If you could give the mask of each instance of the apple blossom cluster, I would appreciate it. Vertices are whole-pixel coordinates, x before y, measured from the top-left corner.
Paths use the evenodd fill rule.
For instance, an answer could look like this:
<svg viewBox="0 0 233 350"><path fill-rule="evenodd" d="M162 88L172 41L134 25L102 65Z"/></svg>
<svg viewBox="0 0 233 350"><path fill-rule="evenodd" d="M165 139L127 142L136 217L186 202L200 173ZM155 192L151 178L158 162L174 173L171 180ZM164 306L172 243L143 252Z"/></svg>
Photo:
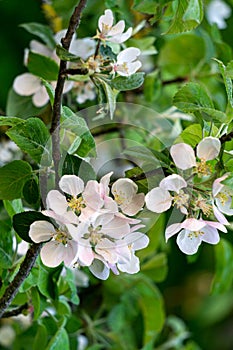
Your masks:
<svg viewBox="0 0 233 350"><path fill-rule="evenodd" d="M113 25L114 18L111 9L106 9L104 15L99 17L97 33L93 38L88 37L81 39L74 37L71 42L69 53L77 58L77 62L68 62L68 68L79 69L87 69L89 74L85 75L69 75L64 86L64 93L72 92L75 97L77 103L81 104L88 100L93 100L96 96L96 89L91 76L100 74L104 77L110 79L114 78L116 74L127 77L137 72L140 68L142 64L138 59L141 53L139 49L135 47L129 47L121 51L121 44L128 40L132 34L132 28L128 28L124 33L125 25L125 21L121 20ZM37 107L42 107L49 102L49 97L44 84L40 76L30 73L24 73L16 77L13 83L13 89L18 95L25 96L32 96L32 103ZM30 52L45 56L58 65L61 61L56 52L56 48L53 49L33 39L30 43L30 48L25 50L24 61L25 66L28 66L28 58ZM110 57L104 57L100 51L101 41L106 49L106 42L117 44L117 56L115 53ZM54 39L55 45L59 45L67 30L62 30L54 35ZM56 80L49 82L54 89L56 85ZM99 40L97 44L95 39Z"/></svg>
<svg viewBox="0 0 233 350"><path fill-rule="evenodd" d="M221 148L221 144L219 139L211 136L203 138L196 147L196 154L191 146L185 143L179 143L172 146L170 152L173 161L180 174L171 174L160 181L159 186L149 191L145 197L145 202L148 209L153 212L160 213L165 212L173 206L186 216L185 220L181 223L174 223L168 226L165 232L166 241L178 232L177 243L181 251L189 255L196 253L201 243L206 242L210 244L217 244L220 239L218 231L227 232L225 225L230 225L225 215L229 216L233 215L232 200L233 194L233 190L222 183L230 174L226 174L216 179L214 167Z"/></svg>
<svg viewBox="0 0 233 350"><path fill-rule="evenodd" d="M144 204L144 193L137 193L138 187L132 180L122 178L113 183L110 190L110 182L111 172L102 177L99 182L90 179L85 185L82 179L75 175L65 175L60 179L59 186L62 192L53 189L48 193L46 203L47 209L41 212L50 218L50 222L45 220L36 221L30 225L29 237L36 243L45 242L41 252L41 259L46 266L55 267L63 262L67 266L87 266L94 275L101 279L107 279L111 270L116 275L120 271L133 274L139 271L139 258L135 255L135 251L145 248L149 242L148 236L138 231L143 227L141 220L133 218L142 208Z"/></svg>

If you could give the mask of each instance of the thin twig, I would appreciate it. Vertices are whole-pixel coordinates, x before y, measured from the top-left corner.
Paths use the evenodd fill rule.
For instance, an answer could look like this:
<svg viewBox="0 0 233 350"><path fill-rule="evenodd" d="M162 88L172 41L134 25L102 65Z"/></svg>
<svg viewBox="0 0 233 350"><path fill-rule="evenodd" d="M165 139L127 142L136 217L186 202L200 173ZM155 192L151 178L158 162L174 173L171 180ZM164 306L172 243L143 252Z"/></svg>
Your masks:
<svg viewBox="0 0 233 350"><path fill-rule="evenodd" d="M25 258L20 267L18 272L11 283L9 284L0 300L0 318L2 317L5 311L11 303L14 298L16 295L21 285L27 277L29 274L33 266L40 251L42 244L32 244L28 250L26 254Z"/></svg>
<svg viewBox="0 0 233 350"><path fill-rule="evenodd" d="M52 148L54 165L55 173L55 184L58 189L59 177L59 165L61 156L60 151L60 123L62 100L63 90L66 77L66 73L67 63L66 61L61 60L60 65L57 83L55 90L55 95L54 100L52 121L50 131L51 136L52 134ZM87 0L80 0L78 6L75 8L70 20L68 28L65 37L61 39L62 47L69 51L70 44L73 36L80 23L81 14L86 5Z"/></svg>
<svg viewBox="0 0 233 350"><path fill-rule="evenodd" d="M25 311L28 310L29 306L28 303L26 303L24 304L19 307L9 311L3 313L2 318L7 318L19 315L25 310Z"/></svg>
<svg viewBox="0 0 233 350"><path fill-rule="evenodd" d="M222 135L220 138L220 140L221 144L226 143L224 142L231 141L233 138L233 130L227 134Z"/></svg>

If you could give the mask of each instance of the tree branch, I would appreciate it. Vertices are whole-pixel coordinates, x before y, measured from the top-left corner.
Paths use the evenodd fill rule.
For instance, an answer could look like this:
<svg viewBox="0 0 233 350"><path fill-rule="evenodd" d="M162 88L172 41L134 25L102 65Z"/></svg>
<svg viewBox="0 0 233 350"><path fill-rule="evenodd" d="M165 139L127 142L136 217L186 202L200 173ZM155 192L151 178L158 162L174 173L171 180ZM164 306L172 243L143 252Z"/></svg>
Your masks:
<svg viewBox="0 0 233 350"><path fill-rule="evenodd" d="M233 138L233 129L230 133L222 135L220 138L220 140L221 144L226 143L224 142L231 141Z"/></svg>
<svg viewBox="0 0 233 350"><path fill-rule="evenodd" d="M21 285L27 277L29 274L33 266L40 251L42 244L32 244L28 250L26 254L25 258L20 267L18 272L11 283L9 284L0 300L0 318L3 317L4 313L8 306L9 306L16 295Z"/></svg>
<svg viewBox="0 0 233 350"><path fill-rule="evenodd" d="M61 110L63 90L64 86L66 73L67 63L66 61L61 60L57 83L55 90L55 95L54 100L52 121L50 131L51 136L52 134L52 147L53 157L55 172L55 178L56 188L58 188L59 178L59 164L61 156L60 153L60 124ZM70 44L73 36L80 23L81 14L86 5L87 0L80 0L78 6L75 8L70 20L68 28L65 37L61 39L62 47L69 51Z"/></svg>
<svg viewBox="0 0 233 350"><path fill-rule="evenodd" d="M24 304L19 307L9 311L3 313L2 318L8 318L14 316L16 316L20 314L25 310L27 310L29 306L28 303L26 303Z"/></svg>

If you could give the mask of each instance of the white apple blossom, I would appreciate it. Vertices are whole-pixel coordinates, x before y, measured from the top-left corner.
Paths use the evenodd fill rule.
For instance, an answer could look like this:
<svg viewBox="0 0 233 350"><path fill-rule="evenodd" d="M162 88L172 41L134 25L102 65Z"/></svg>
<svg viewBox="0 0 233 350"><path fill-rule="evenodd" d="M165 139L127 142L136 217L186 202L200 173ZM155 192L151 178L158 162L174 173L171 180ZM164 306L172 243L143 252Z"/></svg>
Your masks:
<svg viewBox="0 0 233 350"><path fill-rule="evenodd" d="M142 63L138 60L137 59L141 52L138 48L133 47L129 47L122 51L117 55L117 60L116 62L112 64L113 70L113 72L117 72L119 75L124 76L129 76L135 73L142 65Z"/></svg>
<svg viewBox="0 0 233 350"><path fill-rule="evenodd" d="M94 100L96 97L96 92L95 87L91 80L87 80L89 81L78 82L74 82L73 89L72 89L76 96L76 99L77 103L81 104L86 102L88 100Z"/></svg>
<svg viewBox="0 0 233 350"><path fill-rule="evenodd" d="M207 7L206 14L208 20L210 24L216 23L219 29L225 29L227 26L225 19L229 18L231 14L231 7L225 2L221 0L211 0Z"/></svg>
<svg viewBox="0 0 233 350"><path fill-rule="evenodd" d="M182 252L188 255L191 255L196 253L200 244L201 246L202 241L211 244L217 244L220 239L218 231L219 230L223 232L227 232L227 231L224 225L218 222L211 221L207 221L200 219L193 218L189 218L180 223L176 223L168 226L165 232L166 241L174 235L179 232L176 240L179 247Z"/></svg>
<svg viewBox="0 0 233 350"><path fill-rule="evenodd" d="M161 213L167 210L171 207L172 203L177 206L183 214L187 214L187 208L189 197L190 196L181 189L187 187L187 183L181 176L176 174L172 174L160 181L159 187L154 188L146 194L145 199L146 205L148 209L152 211L157 213ZM175 192L177 194L172 197L169 191Z"/></svg>
<svg viewBox="0 0 233 350"><path fill-rule="evenodd" d="M227 225L230 223L228 221L223 214L225 214L229 216L233 215L232 201L233 195L233 190L227 186L221 183L224 180L229 176L228 174L224 174L223 176L219 178L214 181L212 190L213 198L213 206L214 214L220 223Z"/></svg>
<svg viewBox="0 0 233 350"><path fill-rule="evenodd" d="M101 15L98 21L99 32L97 29L97 33L96 38L97 38L104 41L109 41L115 43L122 43L129 39L129 38L132 34L132 30L131 26L125 33L123 33L125 28L125 22L126 21L122 20L118 22L113 26L113 23L114 19L112 11L109 9L105 10L104 15Z"/></svg>
<svg viewBox="0 0 233 350"><path fill-rule="evenodd" d="M24 73L16 77L13 83L13 88L15 92L19 95L24 96L32 96L32 100L33 104L37 107L42 107L48 103L49 101L49 96L44 85L42 81L39 77L34 75L30 73ZM66 93L72 89L73 84L74 83L70 81L66 81L64 85L64 93ZM49 82L52 86L54 89L56 86L56 81Z"/></svg>
<svg viewBox="0 0 233 350"><path fill-rule="evenodd" d="M212 160L216 158L220 152L221 144L220 140L217 138L209 136L211 137L206 137L202 140L200 142L197 146L197 153L196 151L197 156L201 161L200 165L196 161L196 157L193 148L189 145L185 143L179 143L172 146L170 150L170 153L175 164L178 168L182 170L186 170L194 167L198 167L198 170L202 173L206 173L206 164L205 166L206 161Z"/></svg>
<svg viewBox="0 0 233 350"><path fill-rule="evenodd" d="M55 267L59 265L63 262L67 266L71 266L74 261L75 261L78 249L78 246L76 241L72 239L72 237L66 225L59 223L56 229L50 222L46 221L35 221L30 225L29 236L35 243L46 242L42 248L40 253L41 259L44 264L49 267Z"/></svg>
<svg viewBox="0 0 233 350"><path fill-rule="evenodd" d="M113 183L111 190L115 200L124 214L132 216L137 214L142 208L144 204L144 199L145 195L142 193L137 194L138 188L138 186L130 179L121 178L119 179Z"/></svg>

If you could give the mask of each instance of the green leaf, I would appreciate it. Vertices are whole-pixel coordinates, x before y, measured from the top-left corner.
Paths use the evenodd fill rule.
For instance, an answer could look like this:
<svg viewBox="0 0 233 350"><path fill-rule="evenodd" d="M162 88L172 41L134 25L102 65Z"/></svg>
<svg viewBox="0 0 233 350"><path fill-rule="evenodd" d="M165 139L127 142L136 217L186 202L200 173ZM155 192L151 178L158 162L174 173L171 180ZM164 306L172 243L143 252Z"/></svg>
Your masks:
<svg viewBox="0 0 233 350"><path fill-rule="evenodd" d="M221 184L223 184L227 186L231 189L233 189L233 175L229 175L225 180L221 181Z"/></svg>
<svg viewBox="0 0 233 350"><path fill-rule="evenodd" d="M30 237L29 238L29 233L30 225L35 221L41 221L41 220L50 222L51 224L50 218L46 216L39 212L33 211L25 211L27 212L20 213L13 216L13 227L14 229L21 238L27 242L32 243L33 243Z"/></svg>
<svg viewBox="0 0 233 350"><path fill-rule="evenodd" d="M146 101L151 102L152 102L157 99L159 95L161 92L161 85L162 87L161 81L159 77L159 71L157 70L155 71L150 73L146 75L145 81L144 84L144 88L143 90Z"/></svg>
<svg viewBox="0 0 233 350"><path fill-rule="evenodd" d="M6 114L10 116L14 116L23 117L21 118L25 119L28 117L35 116L40 114L45 110L46 106L44 106L40 108L38 108L33 105L31 96L21 96L17 94L16 93L13 89L10 89L8 94L6 110Z"/></svg>
<svg viewBox="0 0 233 350"><path fill-rule="evenodd" d="M38 181L34 178L36 177L32 177L31 179L26 182L23 188L23 195L28 204L34 204L38 203L40 196L38 184Z"/></svg>
<svg viewBox="0 0 233 350"><path fill-rule="evenodd" d="M68 335L65 329L64 328L60 328L54 335L47 346L45 350L56 350L60 349L65 350L70 350L69 344L69 340Z"/></svg>
<svg viewBox="0 0 233 350"><path fill-rule="evenodd" d="M106 98L109 111L111 121L113 118L116 107L116 99L119 92L119 91L116 90L111 88L111 87L108 83L103 80L99 78L96 78L96 79L102 86L105 93Z"/></svg>
<svg viewBox="0 0 233 350"><path fill-rule="evenodd" d="M4 117L0 117L0 126L14 126L21 123L24 123L24 120L20 118L14 117L6 117L2 116Z"/></svg>
<svg viewBox="0 0 233 350"><path fill-rule="evenodd" d="M206 91L202 86L197 83L188 83L181 88L175 95L173 101L174 105L178 108L186 113L190 113L195 114L195 112L201 112L203 119L207 120L211 120L219 122L226 122L227 118L226 114L221 111L215 109L212 101Z"/></svg>
<svg viewBox="0 0 233 350"><path fill-rule="evenodd" d="M58 288L57 283L60 275L63 268L63 263L58 266L54 268L49 268L40 263L39 270L39 274L38 283L37 285L40 292L42 294L46 297L55 300L58 298Z"/></svg>
<svg viewBox="0 0 233 350"><path fill-rule="evenodd" d="M49 81L53 81L57 80L59 69L59 67L57 63L49 57L38 54L31 51L29 53L27 66L29 71L33 74L42 78Z"/></svg>
<svg viewBox="0 0 233 350"><path fill-rule="evenodd" d="M68 174L69 175L74 175L72 174L79 176L85 182L96 179L96 175L94 170L92 166L87 162L83 160L83 159L73 155L67 154L64 161L62 171L62 175Z"/></svg>
<svg viewBox="0 0 233 350"><path fill-rule="evenodd" d="M227 66L227 67L219 60L215 58L214 59L218 64L219 68L223 78L227 94L228 100L232 108L233 106L233 99L232 92L233 94L232 79L232 75L233 61L229 62L229 63Z"/></svg>
<svg viewBox="0 0 233 350"><path fill-rule="evenodd" d="M54 49L56 44L53 35L53 33L50 27L39 23L32 22L30 23L25 23L20 25L20 27L24 28L26 30L30 33L36 36L37 36L44 41L44 42L49 48L53 50Z"/></svg>
<svg viewBox="0 0 233 350"><path fill-rule="evenodd" d="M153 0L134 0L134 2L133 9L140 12L153 15L154 13L155 15L156 11L158 5L157 1Z"/></svg>
<svg viewBox="0 0 233 350"><path fill-rule="evenodd" d="M136 73L128 77L121 77L119 76L111 80L110 84L112 88L113 88L120 91L125 91L132 90L138 88L143 84L144 80L144 72L138 72L140 73Z"/></svg>
<svg viewBox="0 0 233 350"><path fill-rule="evenodd" d="M186 143L190 145L190 146L194 148L202 139L202 129L200 125L201 124L192 124L183 130L176 140L175 139L174 143Z"/></svg>
<svg viewBox="0 0 233 350"><path fill-rule="evenodd" d="M34 341L32 350L38 350L45 349L47 343L48 335L47 328L42 324L38 324L35 339Z"/></svg>
<svg viewBox="0 0 233 350"><path fill-rule="evenodd" d="M61 284L63 289L60 288L58 289L61 289L60 292L62 294L70 301L74 304L77 305L79 304L79 298L77 292L77 288L74 274L70 269L66 268L66 275L63 282L64 282L63 286L61 282Z"/></svg>
<svg viewBox="0 0 233 350"><path fill-rule="evenodd" d="M44 123L38 118L29 118L22 124L17 125L8 130L6 134L16 143L21 150L29 154L32 158L34 160L38 163L40 162L42 154L48 152L45 147L49 139L50 135Z"/></svg>
<svg viewBox="0 0 233 350"><path fill-rule="evenodd" d="M170 6L174 8L174 13L172 22L169 28L166 32L165 34L169 34L180 33L192 30L202 23L203 16L203 5L202 0L177 0L170 4Z"/></svg>
<svg viewBox="0 0 233 350"><path fill-rule="evenodd" d="M73 54L69 52L64 48L61 45L57 45L56 48L56 53L61 60L75 62L80 62L80 57Z"/></svg>
<svg viewBox="0 0 233 350"><path fill-rule="evenodd" d="M107 59L116 60L116 54L112 51L111 47L105 44L104 46L103 44L101 45L100 46L99 52L101 56L103 56L104 59Z"/></svg>
<svg viewBox="0 0 233 350"><path fill-rule="evenodd" d="M148 277L155 282L159 282L163 281L166 277L168 270L167 262L167 258L165 254L163 253L159 253L144 263L142 264L141 271Z"/></svg>
<svg viewBox="0 0 233 350"><path fill-rule="evenodd" d="M43 84L44 85L49 96L50 101L51 105L52 107L54 103L55 91L51 84L46 81L47 80L41 79Z"/></svg>
<svg viewBox="0 0 233 350"><path fill-rule="evenodd" d="M6 269L11 267L12 265L12 263L10 255L6 252L5 251L1 246L0 248L0 268Z"/></svg>
<svg viewBox="0 0 233 350"><path fill-rule="evenodd" d="M15 199L11 201L5 200L3 201L4 207L6 210L8 214L11 218L16 214L24 211L23 204L21 199Z"/></svg>
<svg viewBox="0 0 233 350"><path fill-rule="evenodd" d="M24 184L29 180L32 175L32 169L30 165L26 162L21 160L16 160L0 168L0 199L12 200L21 197Z"/></svg>
<svg viewBox="0 0 233 350"><path fill-rule="evenodd" d="M214 247L215 253L216 266L216 270L214 278L212 285L212 294L217 295L217 294L221 294L226 292L229 291L232 286L233 276L233 263L232 265L233 257L233 248L230 242L229 242L221 237L221 241Z"/></svg>
<svg viewBox="0 0 233 350"><path fill-rule="evenodd" d="M76 147L76 148L71 145L69 149L73 151L71 152L76 154L82 157L84 157L91 154L94 155L95 153L95 141L84 119L80 117L76 114L69 108L65 106L64 106L62 110L62 116L63 120L61 126L62 129L65 129L69 131L71 136L73 133L73 137Z"/></svg>

